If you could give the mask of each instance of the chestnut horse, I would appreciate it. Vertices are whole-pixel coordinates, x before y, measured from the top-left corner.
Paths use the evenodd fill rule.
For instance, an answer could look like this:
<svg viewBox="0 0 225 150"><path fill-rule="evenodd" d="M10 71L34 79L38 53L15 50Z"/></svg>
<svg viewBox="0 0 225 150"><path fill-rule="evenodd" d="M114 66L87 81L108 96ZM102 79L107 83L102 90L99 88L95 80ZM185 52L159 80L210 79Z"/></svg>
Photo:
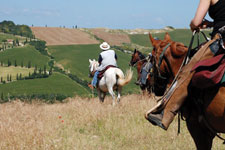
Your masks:
<svg viewBox="0 0 225 150"><path fill-rule="evenodd" d="M140 82L141 74L141 70L143 66L147 61L144 55L139 51L135 49L133 54L132 55L129 65L133 67L136 65L137 71L137 75L138 75L136 83L138 85L140 85L140 87L143 92L143 94L145 94L147 89L149 95L150 93L151 95L151 79L150 75L148 75L147 80L145 85L138 83Z"/></svg>
<svg viewBox="0 0 225 150"><path fill-rule="evenodd" d="M222 138L216 133L225 133L225 85L216 85L213 87L205 89L201 89L196 88L189 84L188 91L188 96L186 100L181 109L182 114L186 119L186 124L189 131L193 139L198 150L211 150L213 140L215 136ZM163 41L158 40L154 40L150 34L149 36L151 41L154 48L154 53L156 64L158 64L160 60L160 55L165 47L167 46L167 49L165 53L165 57L162 61L161 66L157 66L153 71L156 84L153 85L161 84L156 82L158 77L160 79L159 75L163 75L165 77L165 81L161 85L157 87L160 92L158 93L163 94L173 78L179 69L180 64L181 65L185 55L188 49L181 44L177 43L172 43L168 34L167 33ZM171 103L169 106L170 101L164 105L164 111L166 111L167 107L171 107ZM180 45L179 50L174 48ZM176 95L172 95L173 98L176 98ZM167 45L170 43L169 47ZM169 70L169 65L171 67ZM146 115L150 112L148 111Z"/></svg>
<svg viewBox="0 0 225 150"><path fill-rule="evenodd" d="M165 40L157 40L152 37L149 33L149 37L153 47L152 54L154 58L153 67L153 79L154 83L153 88L154 93L158 96L162 96L166 90L171 84L175 77L178 71L179 70L184 58L187 53L188 48L181 43L172 41L168 33L166 33L164 39Z"/></svg>

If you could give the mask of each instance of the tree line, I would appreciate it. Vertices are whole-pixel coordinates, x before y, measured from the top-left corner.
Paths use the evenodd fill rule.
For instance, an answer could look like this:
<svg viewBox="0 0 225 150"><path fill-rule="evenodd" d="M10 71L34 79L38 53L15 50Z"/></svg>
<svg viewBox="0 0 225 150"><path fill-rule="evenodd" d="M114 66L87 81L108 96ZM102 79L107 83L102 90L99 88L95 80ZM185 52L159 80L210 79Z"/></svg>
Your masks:
<svg viewBox="0 0 225 150"><path fill-rule="evenodd" d="M31 30L29 26L25 25L14 25L16 24L12 21L4 21L0 22L0 32L6 33L10 34L23 36L31 38L33 38L34 35L33 35Z"/></svg>

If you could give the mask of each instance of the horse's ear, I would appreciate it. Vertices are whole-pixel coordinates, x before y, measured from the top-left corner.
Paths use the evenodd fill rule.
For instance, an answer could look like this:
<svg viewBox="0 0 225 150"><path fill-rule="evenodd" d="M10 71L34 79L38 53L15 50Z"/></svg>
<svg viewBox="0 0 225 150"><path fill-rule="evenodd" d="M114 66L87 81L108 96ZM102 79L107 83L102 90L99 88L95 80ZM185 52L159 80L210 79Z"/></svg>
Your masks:
<svg viewBox="0 0 225 150"><path fill-rule="evenodd" d="M136 49L135 47L134 53L136 53Z"/></svg>
<svg viewBox="0 0 225 150"><path fill-rule="evenodd" d="M151 41L152 45L154 45L152 44L156 41L155 40L149 32L150 43Z"/></svg>
<svg viewBox="0 0 225 150"><path fill-rule="evenodd" d="M169 34L167 33L169 32L166 32L164 38L164 40L169 41L171 41L171 38Z"/></svg>
<svg viewBox="0 0 225 150"><path fill-rule="evenodd" d="M93 60L89 59L89 63L92 63L92 61Z"/></svg>

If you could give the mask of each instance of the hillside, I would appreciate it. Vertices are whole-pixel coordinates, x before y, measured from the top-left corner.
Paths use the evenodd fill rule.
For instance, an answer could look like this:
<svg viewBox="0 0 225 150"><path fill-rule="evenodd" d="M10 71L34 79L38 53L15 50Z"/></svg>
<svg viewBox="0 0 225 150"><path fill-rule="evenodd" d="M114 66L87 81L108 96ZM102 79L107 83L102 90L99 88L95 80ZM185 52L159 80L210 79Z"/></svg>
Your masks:
<svg viewBox="0 0 225 150"><path fill-rule="evenodd" d="M98 41L90 36L90 35L78 29L61 28L55 27L31 27L31 29L34 34L36 38L43 40L47 42L47 45L65 45L84 44L97 44L100 42Z"/></svg>

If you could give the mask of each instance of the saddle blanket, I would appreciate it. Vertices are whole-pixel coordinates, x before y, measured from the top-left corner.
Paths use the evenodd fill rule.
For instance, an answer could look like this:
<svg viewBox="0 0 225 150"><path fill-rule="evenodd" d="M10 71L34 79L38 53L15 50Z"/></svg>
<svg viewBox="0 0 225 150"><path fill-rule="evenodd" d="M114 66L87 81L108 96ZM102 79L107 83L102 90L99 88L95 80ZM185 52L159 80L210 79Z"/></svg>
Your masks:
<svg viewBox="0 0 225 150"><path fill-rule="evenodd" d="M102 78L106 70L112 67L117 68L116 66L110 65L108 66L103 70L99 72L98 77L99 80Z"/></svg>
<svg viewBox="0 0 225 150"><path fill-rule="evenodd" d="M211 87L221 83L221 82L225 82L225 54L221 54L212 58L198 62L192 69L192 71L196 70L195 74L194 74L191 82L192 86L194 86L202 89Z"/></svg>

